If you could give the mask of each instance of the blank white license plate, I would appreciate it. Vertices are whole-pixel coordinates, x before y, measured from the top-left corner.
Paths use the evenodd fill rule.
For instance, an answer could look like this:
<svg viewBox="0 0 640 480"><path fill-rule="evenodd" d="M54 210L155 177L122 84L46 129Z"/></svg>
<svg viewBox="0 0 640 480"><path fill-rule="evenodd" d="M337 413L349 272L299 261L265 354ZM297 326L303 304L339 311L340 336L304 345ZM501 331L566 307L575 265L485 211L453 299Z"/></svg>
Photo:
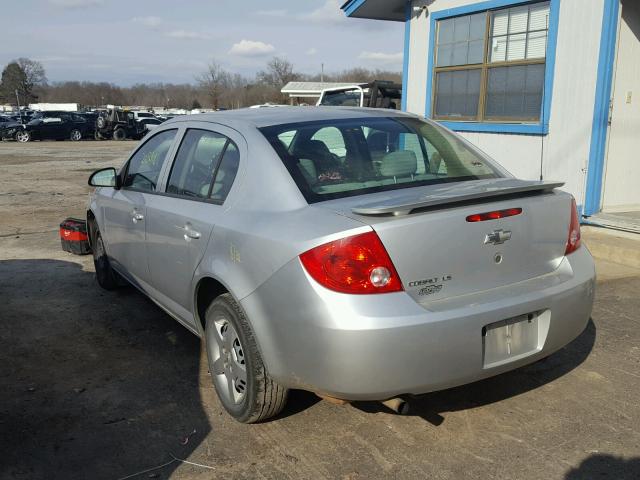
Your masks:
<svg viewBox="0 0 640 480"><path fill-rule="evenodd" d="M533 353L539 350L538 333L538 315L534 313L524 315L493 323L486 326L483 330L483 343L484 359L483 363L485 368L489 368L513 361Z"/></svg>

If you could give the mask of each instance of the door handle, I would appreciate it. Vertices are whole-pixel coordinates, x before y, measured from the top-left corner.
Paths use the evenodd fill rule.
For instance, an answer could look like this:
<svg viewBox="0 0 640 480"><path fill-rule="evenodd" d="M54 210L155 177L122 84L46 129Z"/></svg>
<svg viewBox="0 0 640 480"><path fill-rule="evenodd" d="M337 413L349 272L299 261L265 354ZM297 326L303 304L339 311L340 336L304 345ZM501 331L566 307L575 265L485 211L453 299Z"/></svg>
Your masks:
<svg viewBox="0 0 640 480"><path fill-rule="evenodd" d="M137 223L143 221L144 219L144 215L135 211L133 212L132 213L132 219L133 223Z"/></svg>
<svg viewBox="0 0 640 480"><path fill-rule="evenodd" d="M193 230L189 224L186 224L184 228L185 233L184 236L185 240L189 241L192 239L200 239L201 237L201 233L197 231Z"/></svg>

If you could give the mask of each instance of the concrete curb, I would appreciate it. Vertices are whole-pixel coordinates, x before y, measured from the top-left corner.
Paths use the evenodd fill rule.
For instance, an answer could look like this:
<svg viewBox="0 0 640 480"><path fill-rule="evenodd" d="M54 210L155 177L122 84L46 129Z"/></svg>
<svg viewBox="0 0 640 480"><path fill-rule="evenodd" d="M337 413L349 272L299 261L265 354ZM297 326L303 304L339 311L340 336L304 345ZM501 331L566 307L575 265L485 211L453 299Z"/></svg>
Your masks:
<svg viewBox="0 0 640 480"><path fill-rule="evenodd" d="M640 268L640 234L626 233L608 229L589 226L583 226L581 230L582 234L582 239L584 243L596 259L604 260L636 268Z"/></svg>

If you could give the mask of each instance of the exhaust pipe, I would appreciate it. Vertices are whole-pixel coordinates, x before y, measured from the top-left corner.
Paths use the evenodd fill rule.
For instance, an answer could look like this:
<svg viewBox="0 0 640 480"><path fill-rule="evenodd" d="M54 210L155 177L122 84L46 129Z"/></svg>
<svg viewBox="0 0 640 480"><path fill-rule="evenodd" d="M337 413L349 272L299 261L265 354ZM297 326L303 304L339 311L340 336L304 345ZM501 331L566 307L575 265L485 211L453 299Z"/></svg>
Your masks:
<svg viewBox="0 0 640 480"><path fill-rule="evenodd" d="M409 403L404 400L400 398L393 398L388 400L381 402L384 406L401 415L408 415L410 410Z"/></svg>

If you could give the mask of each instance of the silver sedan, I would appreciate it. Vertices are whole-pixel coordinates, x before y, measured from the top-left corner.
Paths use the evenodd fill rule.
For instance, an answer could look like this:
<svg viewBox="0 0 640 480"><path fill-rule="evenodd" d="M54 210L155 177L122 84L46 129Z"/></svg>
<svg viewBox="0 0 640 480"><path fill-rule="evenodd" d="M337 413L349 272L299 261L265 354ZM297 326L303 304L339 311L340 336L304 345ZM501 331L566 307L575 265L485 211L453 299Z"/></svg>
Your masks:
<svg viewBox="0 0 640 480"><path fill-rule="evenodd" d="M106 169L93 173L89 184L97 187L90 199L87 215L98 283L108 290L130 282L205 342L212 379L223 407L238 421L249 423L275 416L284 407L289 389L305 389L340 401L396 399L468 383L534 362L563 347L585 329L593 305L594 262L581 241L575 201L557 183L519 180L459 136L431 121L389 110L317 107L242 110L178 118L165 122L144 139L119 171Z"/></svg>

